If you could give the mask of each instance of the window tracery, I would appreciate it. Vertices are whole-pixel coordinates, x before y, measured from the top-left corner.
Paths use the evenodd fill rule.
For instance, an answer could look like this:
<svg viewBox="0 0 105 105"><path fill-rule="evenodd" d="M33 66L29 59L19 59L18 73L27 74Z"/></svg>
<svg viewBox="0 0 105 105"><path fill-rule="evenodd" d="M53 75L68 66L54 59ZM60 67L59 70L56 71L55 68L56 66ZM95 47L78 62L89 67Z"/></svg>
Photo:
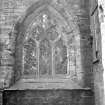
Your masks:
<svg viewBox="0 0 105 105"><path fill-rule="evenodd" d="M38 21L34 21L29 28L26 37L24 41L23 52L24 52L23 63L23 74L26 75L35 75L36 78L41 77L50 77L65 76L70 74L70 71L71 65L74 61L72 60L70 61L70 51L69 45L73 46L71 41L75 40L74 39L72 34L70 37L70 33L74 32L72 31L74 30L69 30L70 29L68 25L67 27L67 24L61 24L63 23L58 21L60 20L61 22L61 19L58 20L58 16L56 19L56 16L52 17L51 13L46 13L46 12L40 14L34 19ZM75 60L75 54L73 55L72 53L72 56ZM71 51L71 52L74 51L74 47ZM74 68L72 67L72 69L75 69L75 67ZM70 65L70 62L72 63ZM74 65L73 65L71 66L76 66ZM69 33L68 30L70 31Z"/></svg>

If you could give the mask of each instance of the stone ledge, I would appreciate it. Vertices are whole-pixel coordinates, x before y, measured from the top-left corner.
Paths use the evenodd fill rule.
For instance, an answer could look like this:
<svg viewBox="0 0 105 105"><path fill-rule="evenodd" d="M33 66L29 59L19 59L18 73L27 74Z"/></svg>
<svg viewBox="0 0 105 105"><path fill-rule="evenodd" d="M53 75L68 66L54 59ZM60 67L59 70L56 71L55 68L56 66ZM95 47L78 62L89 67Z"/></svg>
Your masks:
<svg viewBox="0 0 105 105"><path fill-rule="evenodd" d="M77 89L90 90L92 89L88 87L86 88L81 87L79 84L69 79L69 80L60 79L58 80L46 80L48 79L44 80L45 79L39 80L41 79L37 80L31 80L33 79L27 80L21 79L14 84L14 85L9 88L5 89L8 90L28 90L26 89L31 90L29 89L33 90L37 89L42 90L50 89L48 90L52 89L56 90L57 89L66 89L64 90L72 89L70 90L74 89L79 90Z"/></svg>

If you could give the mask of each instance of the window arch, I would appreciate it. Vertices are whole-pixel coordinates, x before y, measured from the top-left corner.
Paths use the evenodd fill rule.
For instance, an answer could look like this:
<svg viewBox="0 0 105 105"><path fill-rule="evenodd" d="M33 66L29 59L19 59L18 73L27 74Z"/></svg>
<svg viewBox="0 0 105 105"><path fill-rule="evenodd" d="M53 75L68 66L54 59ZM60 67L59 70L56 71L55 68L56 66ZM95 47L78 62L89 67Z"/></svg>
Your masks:
<svg viewBox="0 0 105 105"><path fill-rule="evenodd" d="M68 10L60 7L56 5L50 4L44 4L46 5L42 5L36 9L37 8L31 8L33 9L30 14L28 13L27 13L25 18L23 15L23 18L19 24L20 29L19 27L18 31L20 31L18 34L16 41L16 58L15 63L16 61L15 70L16 74L15 72L16 77L20 77L18 76L21 75L24 77L38 78L41 77L47 77L53 78L51 77L68 78L78 78L77 73L82 72L81 65L80 43L80 36L78 26L74 20L72 19L75 19L72 13L68 12ZM79 76L79 79L83 78L82 77Z"/></svg>
<svg viewBox="0 0 105 105"><path fill-rule="evenodd" d="M65 33L61 32L61 24L58 23L57 19L53 19L48 13L44 13L40 14L40 16L36 17L39 19L35 19L34 23L29 27L26 37L24 41L23 52L23 72L24 75L31 75L31 77L34 73L35 77L45 77L43 76L50 77L54 77L58 75L62 75L63 76L69 74L68 66L69 60L67 56L70 55L66 53L68 53L68 49L67 40L64 40L65 35L63 34Z"/></svg>

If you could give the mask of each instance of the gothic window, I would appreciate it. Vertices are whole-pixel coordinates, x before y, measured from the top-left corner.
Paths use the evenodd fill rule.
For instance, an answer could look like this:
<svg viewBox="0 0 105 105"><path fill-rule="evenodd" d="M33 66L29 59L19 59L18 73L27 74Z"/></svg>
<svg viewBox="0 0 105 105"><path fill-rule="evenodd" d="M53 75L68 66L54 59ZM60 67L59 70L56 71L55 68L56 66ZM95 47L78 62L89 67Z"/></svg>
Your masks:
<svg viewBox="0 0 105 105"><path fill-rule="evenodd" d="M64 29L64 24L62 25L58 22L56 18L52 18L50 15L41 13L37 18L36 16L36 21L35 21L30 25L26 36L24 41L23 52L23 75L27 76L36 77L36 78L41 77L50 77L48 78L55 77L63 77L67 75L69 75L70 71L69 63L70 61L69 56L70 56L68 52L70 52L69 49L70 49L67 43L70 42L65 37L65 33L63 33ZM72 50L73 52L73 49ZM71 62L72 64L72 61Z"/></svg>

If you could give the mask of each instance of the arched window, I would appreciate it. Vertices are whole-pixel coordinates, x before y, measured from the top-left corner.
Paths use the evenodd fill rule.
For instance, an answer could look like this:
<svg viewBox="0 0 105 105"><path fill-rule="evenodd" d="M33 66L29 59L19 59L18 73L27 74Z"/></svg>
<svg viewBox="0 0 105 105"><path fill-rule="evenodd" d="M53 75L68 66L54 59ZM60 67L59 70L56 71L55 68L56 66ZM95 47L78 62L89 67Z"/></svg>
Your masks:
<svg viewBox="0 0 105 105"><path fill-rule="evenodd" d="M33 12L32 10L30 15L30 13L26 13L26 17L23 16L23 18L19 24L20 24L18 30L19 32L16 41L16 58L15 63L16 61L15 68L15 74L16 79L21 77L24 78L51 78L64 78L68 79L73 78L77 78L81 79L83 77L81 76L76 76L78 75L82 72L81 65L80 43L80 35L79 31L78 26L74 20L75 18L71 12L70 14L67 10L56 5L48 4L44 5L42 4L37 8L33 8Z"/></svg>
<svg viewBox="0 0 105 105"><path fill-rule="evenodd" d="M68 43L67 45L68 41L69 40L65 39L65 35L62 31L63 27L63 25L59 24L59 22L56 18L52 18L49 14L45 14L43 13L37 17L37 21L34 21L34 23L32 23L28 30L26 37L24 41L23 52L23 74L25 75L29 75L33 76L37 78L38 77L52 77L63 76L69 74L69 62L68 55L69 57L68 51L69 53Z"/></svg>

